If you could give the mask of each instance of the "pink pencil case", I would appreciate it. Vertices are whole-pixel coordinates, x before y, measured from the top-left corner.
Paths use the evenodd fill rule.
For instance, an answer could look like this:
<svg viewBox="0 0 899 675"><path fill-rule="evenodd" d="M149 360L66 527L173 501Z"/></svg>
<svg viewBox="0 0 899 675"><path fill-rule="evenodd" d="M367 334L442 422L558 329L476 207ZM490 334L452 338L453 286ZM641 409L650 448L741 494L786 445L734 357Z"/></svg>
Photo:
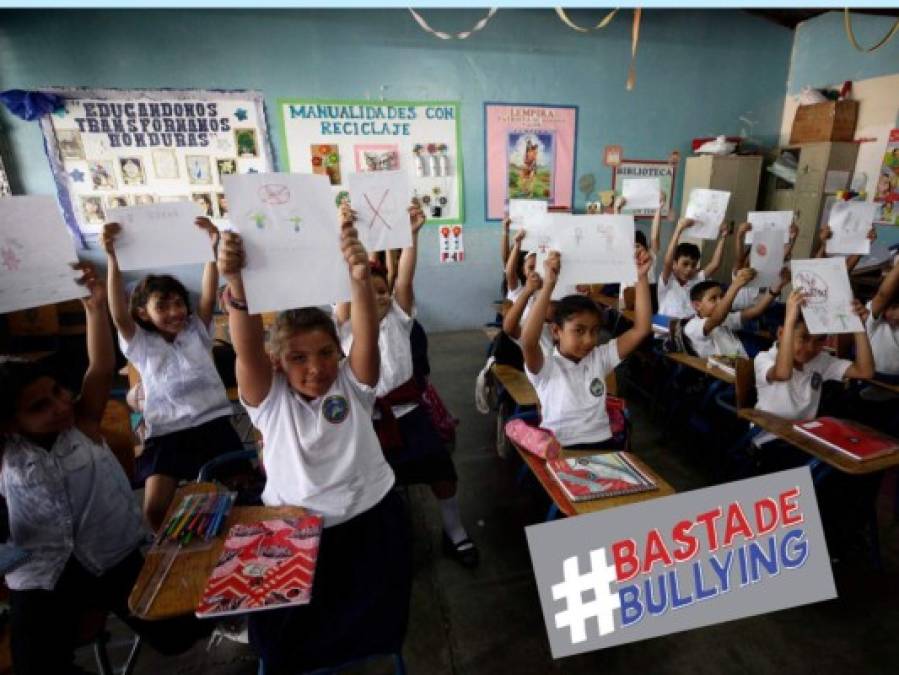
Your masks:
<svg viewBox="0 0 899 675"><path fill-rule="evenodd" d="M519 419L508 421L505 427L505 433L514 443L523 449L543 459L555 459L561 453L562 447L551 431L541 427L534 427Z"/></svg>

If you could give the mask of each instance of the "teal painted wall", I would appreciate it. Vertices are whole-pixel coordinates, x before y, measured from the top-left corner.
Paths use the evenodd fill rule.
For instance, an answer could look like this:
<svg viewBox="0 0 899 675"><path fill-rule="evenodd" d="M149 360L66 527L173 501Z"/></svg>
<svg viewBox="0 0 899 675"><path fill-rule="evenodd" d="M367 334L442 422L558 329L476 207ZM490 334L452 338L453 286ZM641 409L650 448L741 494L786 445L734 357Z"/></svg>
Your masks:
<svg viewBox="0 0 899 675"><path fill-rule="evenodd" d="M836 85L846 80L855 81L899 73L899 35L895 35L886 45L871 53L860 52L852 46L845 31L843 11L837 11L824 14L802 23L797 27L788 83L788 95L796 94L808 85L814 88ZM853 31L858 42L863 48L873 46L887 34L896 21L895 17L875 16L852 13ZM899 243L899 228L892 226L877 226L878 241L888 247ZM896 113L896 125L899 126L899 109Z"/></svg>
<svg viewBox="0 0 899 675"><path fill-rule="evenodd" d="M823 87L848 80L859 80L899 73L899 35L894 36L887 44L872 53L860 52L852 46L845 31L842 11L834 11L819 16L797 25L794 50L788 84L788 94L799 93L804 86ZM873 46L885 36L896 21L896 17L876 16L852 13L853 31L858 42L863 48Z"/></svg>
<svg viewBox="0 0 899 675"><path fill-rule="evenodd" d="M464 265L438 265L436 234L431 228L422 237L417 289L421 317L428 330L472 328L491 318L489 303L500 293L499 225L484 221L483 101L559 103L579 106L576 177L593 172L604 190L612 178L600 161L604 144L619 143L629 158L665 158L675 148L687 156L693 136L746 133L771 146L777 142L792 44L792 31L737 10L688 11L647 9L643 14L635 91L624 91L630 52L631 13L624 9L607 29L583 36L562 25L552 10L539 10L501 10L483 31L464 41L441 41L424 33L404 10L188 11L0 11L0 89L52 86L257 88L265 93L271 127L277 129L275 102L278 97L307 96L349 98L452 99L461 101L466 210ZM12 118L4 110L0 121L6 133L16 187L28 193L52 193L53 186L38 127ZM484 10L428 10L424 14L434 27L451 32L469 29ZM598 20L605 11L572 11L572 18L585 26ZM272 134L278 158L286 157L277 134ZM198 286L198 273L181 274L194 287ZM576 192L576 207L583 207L583 196Z"/></svg>

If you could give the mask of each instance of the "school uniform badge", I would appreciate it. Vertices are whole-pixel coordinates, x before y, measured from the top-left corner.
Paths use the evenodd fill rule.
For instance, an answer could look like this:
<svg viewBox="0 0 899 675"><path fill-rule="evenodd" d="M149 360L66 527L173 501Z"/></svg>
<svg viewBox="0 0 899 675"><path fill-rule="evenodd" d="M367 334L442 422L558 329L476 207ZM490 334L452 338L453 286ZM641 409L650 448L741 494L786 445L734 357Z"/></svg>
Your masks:
<svg viewBox="0 0 899 675"><path fill-rule="evenodd" d="M349 404L346 398L341 395L333 395L325 399L322 406L323 415L325 419L333 424L337 424L341 423L347 418L349 411Z"/></svg>
<svg viewBox="0 0 899 675"><path fill-rule="evenodd" d="M589 390L591 394L597 398L603 396L605 388L602 379L598 378L594 378L591 382L589 386Z"/></svg>

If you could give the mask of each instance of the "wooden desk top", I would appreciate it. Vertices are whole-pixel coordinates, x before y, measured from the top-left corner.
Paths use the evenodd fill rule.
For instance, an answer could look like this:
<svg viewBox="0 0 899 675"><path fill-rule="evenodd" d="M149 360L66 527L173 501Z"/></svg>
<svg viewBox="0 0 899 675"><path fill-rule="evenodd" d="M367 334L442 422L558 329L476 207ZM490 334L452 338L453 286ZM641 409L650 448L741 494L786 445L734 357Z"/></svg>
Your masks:
<svg viewBox="0 0 899 675"><path fill-rule="evenodd" d="M642 461L629 452L625 454L641 470L654 480L659 488L654 490L631 494L576 502L570 501L557 481L546 467L546 461L515 445L517 451L546 491L559 510L567 516L571 516L594 512L675 494L675 489ZM587 450L579 451L563 450L561 457L566 458L602 453L602 450Z"/></svg>
<svg viewBox="0 0 899 675"><path fill-rule="evenodd" d="M179 554L148 612L142 616L134 610L164 557L162 552L151 548L140 574L129 597L129 608L135 615L148 620L157 620L193 614L201 598L209 576L220 555L225 536L232 526L239 523L249 523L277 517L298 517L306 513L304 509L296 507L233 507L221 530L221 534L209 542L210 546L201 550L187 549ZM195 483L180 488L166 515L166 521L180 503L181 497L196 493L215 492L218 488L214 483Z"/></svg>
<svg viewBox="0 0 899 675"><path fill-rule="evenodd" d="M735 384L735 376L716 367L710 367L706 359L689 355L684 353L674 352L666 353L666 357L675 362L686 366L703 373L711 376L728 384Z"/></svg>
<svg viewBox="0 0 899 675"><path fill-rule="evenodd" d="M899 394L899 384L890 383L883 381L875 379L861 381L864 384L869 384L876 387L889 391L896 394Z"/></svg>
<svg viewBox="0 0 899 675"><path fill-rule="evenodd" d="M519 406L536 406L539 402L536 392L527 377L523 372L509 366L503 365L493 365L493 372L496 378L509 393Z"/></svg>
<svg viewBox="0 0 899 675"><path fill-rule="evenodd" d="M857 461L806 435L796 430L793 426L795 422L770 413L750 408L743 408L738 411L739 417L747 420L839 470L849 474L867 474L886 469L899 464L899 453L884 456L868 461Z"/></svg>

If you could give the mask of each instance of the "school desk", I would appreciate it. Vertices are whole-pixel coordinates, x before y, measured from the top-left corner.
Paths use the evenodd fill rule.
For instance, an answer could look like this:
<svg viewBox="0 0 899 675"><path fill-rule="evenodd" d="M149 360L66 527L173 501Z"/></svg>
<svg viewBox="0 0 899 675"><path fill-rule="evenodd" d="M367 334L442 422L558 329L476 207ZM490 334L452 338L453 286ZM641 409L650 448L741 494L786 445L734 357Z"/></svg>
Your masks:
<svg viewBox="0 0 899 675"><path fill-rule="evenodd" d="M899 383L891 383L880 380L874 379L869 380L864 380L860 382L863 384L868 384L873 386L893 393L899 395Z"/></svg>
<svg viewBox="0 0 899 675"><path fill-rule="evenodd" d="M515 369L509 366L497 364L493 366L493 373L497 381L509 394L515 402L518 407L536 406L539 401L536 392L524 372Z"/></svg>
<svg viewBox="0 0 899 675"><path fill-rule="evenodd" d="M627 453L627 457L641 470L654 480L658 489L643 492L576 502L569 500L559 484L547 468L546 461L521 448L515 443L516 450L553 502L547 514L546 520L552 520L558 512L571 516L594 512L671 495L675 493L675 489L647 465L631 453ZM561 458L577 457L600 453L603 450L563 450Z"/></svg>
<svg viewBox="0 0 899 675"><path fill-rule="evenodd" d="M719 368L709 365L706 359L678 352L665 353L667 358L677 363L693 369L704 374L709 375L727 384L731 385L735 383L735 376L724 371Z"/></svg>
<svg viewBox="0 0 899 675"><path fill-rule="evenodd" d="M590 298L595 302L608 308L617 310L619 307L619 298L615 296L611 296L598 293L591 293Z"/></svg>
<svg viewBox="0 0 899 675"><path fill-rule="evenodd" d="M738 416L750 422L842 472L855 475L866 474L884 470L899 465L899 452L866 461L857 461L794 429L794 421L780 417L771 413L750 408L743 408L738 411Z"/></svg>
<svg viewBox="0 0 899 675"><path fill-rule="evenodd" d="M201 598L209 576L217 561L224 544L225 537L232 526L239 523L247 524L277 517L299 517L305 514L305 510L297 507L236 506L232 508L218 536L212 539L208 548L197 550L187 550L179 554L165 578L155 599L146 613L139 615L135 609L147 588L157 582L152 578L165 557L161 552L152 550L148 553L141 572L129 597L129 608L135 615L148 620L158 620L179 616L193 614ZM189 494L213 492L219 488L213 483L195 483L180 488L167 513L165 523L181 502L181 498Z"/></svg>

